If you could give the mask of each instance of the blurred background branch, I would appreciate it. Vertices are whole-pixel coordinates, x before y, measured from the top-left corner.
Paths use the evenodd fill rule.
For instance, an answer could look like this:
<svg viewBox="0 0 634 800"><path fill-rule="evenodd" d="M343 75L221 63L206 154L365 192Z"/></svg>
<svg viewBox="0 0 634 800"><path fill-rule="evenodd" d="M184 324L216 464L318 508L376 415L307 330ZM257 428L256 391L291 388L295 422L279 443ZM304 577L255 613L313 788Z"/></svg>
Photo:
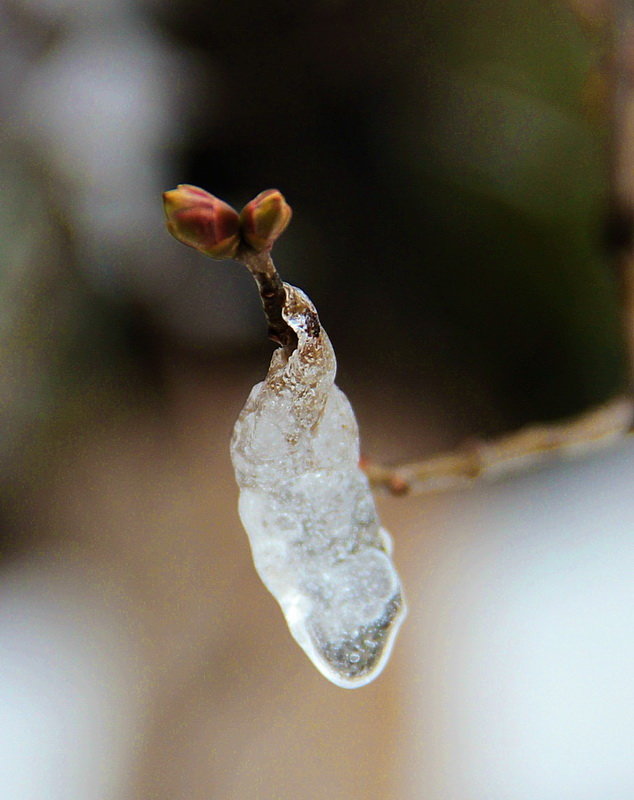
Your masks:
<svg viewBox="0 0 634 800"><path fill-rule="evenodd" d="M472 440L456 450L434 456L422 461L387 468L370 462L363 465L373 487L397 496L432 493L467 488L479 480L494 480L537 467L555 459L587 456L598 449L612 445L630 432L634 413L634 402L630 396L622 396L600 407L579 415L572 420L548 425L533 425L514 433L487 441Z"/></svg>
<svg viewBox="0 0 634 800"><path fill-rule="evenodd" d="M587 77L586 100L593 106L611 119L612 166L610 192L611 213L606 222L609 243L615 254L615 269L620 281L620 302L623 336L627 357L628 395L619 396L609 403L558 424L526 427L519 432L488 441L469 443L455 451L450 451L422 461L388 467L370 461L364 466L372 484L396 495L433 492L463 488L479 478L493 478L537 466L547 460L591 453L597 446L608 446L631 431L634 411L634 223L634 43L634 4L627 0L611 4L572 2L572 7L584 23L601 32L605 42L603 56L591 69Z"/></svg>
<svg viewBox="0 0 634 800"><path fill-rule="evenodd" d="M629 0L620 0L613 5L613 24L611 70L613 131L612 196L612 215L617 265L621 281L623 323L628 356L630 387L634 386L634 162L632 154L634 150L634 7Z"/></svg>

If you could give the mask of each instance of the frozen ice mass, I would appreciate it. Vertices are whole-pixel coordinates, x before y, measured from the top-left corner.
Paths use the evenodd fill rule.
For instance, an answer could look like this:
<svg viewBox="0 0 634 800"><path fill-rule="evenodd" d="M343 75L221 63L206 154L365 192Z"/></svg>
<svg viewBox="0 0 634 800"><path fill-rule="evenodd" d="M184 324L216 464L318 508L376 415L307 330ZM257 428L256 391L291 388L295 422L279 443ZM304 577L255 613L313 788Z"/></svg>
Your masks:
<svg viewBox="0 0 634 800"><path fill-rule="evenodd" d="M359 467L359 436L355 416L348 400L334 383L336 364L333 348L310 300L301 290L284 283L286 301L281 315L298 338L295 349L278 348L273 355L266 379L254 387L235 425L231 446L232 459L240 491L239 512L250 541L255 566L262 580L281 606L291 633L319 671L336 685L351 689L371 682L386 664L398 629L406 614L400 580L391 559L392 539L381 526L367 479Z"/></svg>

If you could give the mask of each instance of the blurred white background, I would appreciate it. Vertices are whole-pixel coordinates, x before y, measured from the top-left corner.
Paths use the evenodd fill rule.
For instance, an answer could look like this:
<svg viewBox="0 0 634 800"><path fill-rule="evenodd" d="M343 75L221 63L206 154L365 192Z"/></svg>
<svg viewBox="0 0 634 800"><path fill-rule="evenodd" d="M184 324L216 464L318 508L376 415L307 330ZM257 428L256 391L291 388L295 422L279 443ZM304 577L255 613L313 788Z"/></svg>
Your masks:
<svg viewBox="0 0 634 800"><path fill-rule="evenodd" d="M411 575L413 618L405 657L416 663L416 676L406 676L403 729L399 734L399 773L405 778L394 796L473 800L492 798L559 800L566 798L624 800L634 795L634 647L633 634L634 508L631 487L634 464L634 450L629 443L606 455L598 455L584 463L555 466L516 480L434 503L422 517L429 532L419 553L410 548L420 580ZM420 521L412 512L407 527L411 532Z"/></svg>

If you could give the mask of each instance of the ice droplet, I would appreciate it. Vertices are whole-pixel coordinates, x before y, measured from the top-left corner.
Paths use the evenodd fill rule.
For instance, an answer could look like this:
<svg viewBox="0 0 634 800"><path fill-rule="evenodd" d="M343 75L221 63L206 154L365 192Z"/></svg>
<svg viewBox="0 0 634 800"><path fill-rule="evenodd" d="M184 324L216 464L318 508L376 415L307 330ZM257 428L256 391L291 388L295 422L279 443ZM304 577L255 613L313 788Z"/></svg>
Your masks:
<svg viewBox="0 0 634 800"><path fill-rule="evenodd" d="M266 379L254 387L236 423L231 444L232 459L240 491L239 512L250 541L255 566L261 578L281 606L293 636L323 675L340 687L351 688L365 685L378 675L387 661L397 631L406 613L399 577L391 560L391 538L380 524L367 478L359 467L359 440L356 419L347 398L335 385L336 360L328 336L319 323L314 305L302 291L285 283L286 301L282 315L297 336L297 347L289 354L282 347L274 352Z"/></svg>

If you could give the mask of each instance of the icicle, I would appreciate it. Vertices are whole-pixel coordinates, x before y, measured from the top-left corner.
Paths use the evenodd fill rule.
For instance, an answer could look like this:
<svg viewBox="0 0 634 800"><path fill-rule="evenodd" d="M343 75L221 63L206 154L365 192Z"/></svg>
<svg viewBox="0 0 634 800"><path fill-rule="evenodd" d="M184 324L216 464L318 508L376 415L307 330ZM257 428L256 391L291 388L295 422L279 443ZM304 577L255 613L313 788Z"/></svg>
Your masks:
<svg viewBox="0 0 634 800"><path fill-rule="evenodd" d="M357 424L350 403L334 383L336 360L329 338L321 326L313 304L301 290L284 283L286 299L281 315L298 339L295 348L283 347L274 352L266 379L254 387L236 423L230 449L240 491L239 513L249 537L256 569L265 585L279 602L294 637L323 675L340 687L351 688L365 685L378 675L387 661L397 631L406 613L400 581L390 557L392 546L390 536L381 526L366 476L359 468L359 441Z"/></svg>

